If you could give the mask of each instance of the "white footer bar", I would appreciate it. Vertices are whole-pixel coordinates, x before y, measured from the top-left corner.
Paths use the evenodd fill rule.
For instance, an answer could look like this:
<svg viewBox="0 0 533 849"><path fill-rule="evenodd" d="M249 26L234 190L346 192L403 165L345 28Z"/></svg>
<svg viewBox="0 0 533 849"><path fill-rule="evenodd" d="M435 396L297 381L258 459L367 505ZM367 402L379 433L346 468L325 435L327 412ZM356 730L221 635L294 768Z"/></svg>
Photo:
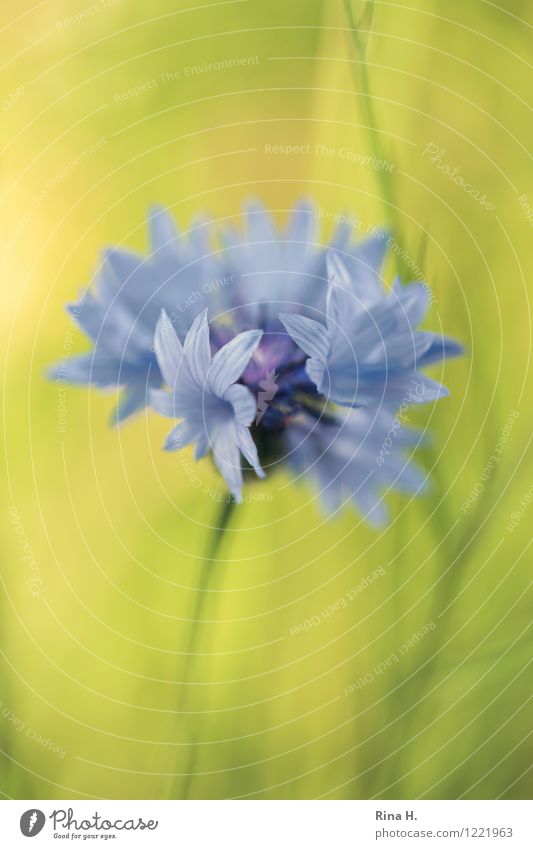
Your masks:
<svg viewBox="0 0 533 849"><path fill-rule="evenodd" d="M489 849L531 849L533 842L530 802L520 801L191 801L10 801L0 802L0 843L1 847L81 845L127 847L185 847L189 849L305 849L387 847L432 848L459 846L485 847Z"/></svg>

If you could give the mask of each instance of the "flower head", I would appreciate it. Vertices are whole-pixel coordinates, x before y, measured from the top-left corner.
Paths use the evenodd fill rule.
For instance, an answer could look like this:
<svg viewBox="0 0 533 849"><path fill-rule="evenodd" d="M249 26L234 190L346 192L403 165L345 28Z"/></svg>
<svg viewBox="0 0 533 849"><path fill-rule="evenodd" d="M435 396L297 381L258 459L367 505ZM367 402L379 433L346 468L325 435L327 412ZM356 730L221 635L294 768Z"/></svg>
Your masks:
<svg viewBox="0 0 533 849"><path fill-rule="evenodd" d="M145 260L120 250L107 253L95 290L85 294L77 306L79 323L94 342L93 352L68 362L61 377L80 383L126 387L119 419L148 403L160 414L179 420L165 442L167 451L194 444L198 459L210 453L233 495L240 500L244 468L252 468L260 477L281 464L297 476L313 479L328 510L335 512L350 500L373 523L384 520L382 489L392 486L413 492L423 489L424 478L404 452L420 439L418 434L403 427L393 414L397 407L441 398L448 390L420 371L427 365L460 354L461 346L446 337L419 329L429 309L429 288L422 283L384 285L380 275L388 241L378 232L354 246L346 228L338 228L328 248L317 243L317 216L311 204L301 203L295 208L286 231L279 231L269 213L256 202L246 208L246 233L225 229L221 249L215 251L207 223L197 224L189 234L178 234L168 213L157 209L150 219L151 253Z"/></svg>

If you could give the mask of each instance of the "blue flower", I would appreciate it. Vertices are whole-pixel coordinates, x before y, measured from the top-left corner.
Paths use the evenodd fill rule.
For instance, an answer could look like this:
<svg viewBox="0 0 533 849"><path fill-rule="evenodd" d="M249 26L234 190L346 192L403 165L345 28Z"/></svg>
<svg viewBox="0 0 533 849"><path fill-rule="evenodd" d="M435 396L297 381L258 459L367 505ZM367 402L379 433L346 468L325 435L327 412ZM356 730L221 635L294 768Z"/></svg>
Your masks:
<svg viewBox="0 0 533 849"><path fill-rule="evenodd" d="M242 473L240 457L241 452L260 478L264 476L249 428L256 415L257 404L254 396L247 387L237 382L260 341L262 330L252 330L241 333L211 356L207 309L194 320L182 346L167 315L163 312L157 324L155 335L155 351L160 370L171 393L155 389L149 394L152 405L161 415L183 419L169 434L164 446L166 451L175 451L191 444L196 445L196 459L204 457L210 450L216 465L237 501L242 500Z"/></svg>
<svg viewBox="0 0 533 849"><path fill-rule="evenodd" d="M289 469L298 478L313 480L328 511L336 512L349 501L376 525L384 520L383 490L393 487L417 494L424 486L424 478L405 452L418 442L420 435L402 426L394 410L443 397L448 391L421 371L425 366L461 354L461 345L439 334L419 329L427 314L431 298L426 284L395 282L389 290L380 278L388 241L380 231L353 245L346 225L337 228L327 248L318 242L318 215L311 204L302 202L295 208L285 229L279 229L263 206L254 201L245 208L245 233L225 228L217 250L207 221L197 221L188 233L179 234L167 212L157 208L150 217L151 252L146 258L115 249L107 252L95 284L73 309L80 325L94 343L91 353L61 363L52 371L56 379L125 389L117 415L119 421L148 403L160 414L179 420L164 445L170 452L194 444L197 460L210 453L234 497L240 500L244 473L252 468L259 477L280 467Z"/></svg>

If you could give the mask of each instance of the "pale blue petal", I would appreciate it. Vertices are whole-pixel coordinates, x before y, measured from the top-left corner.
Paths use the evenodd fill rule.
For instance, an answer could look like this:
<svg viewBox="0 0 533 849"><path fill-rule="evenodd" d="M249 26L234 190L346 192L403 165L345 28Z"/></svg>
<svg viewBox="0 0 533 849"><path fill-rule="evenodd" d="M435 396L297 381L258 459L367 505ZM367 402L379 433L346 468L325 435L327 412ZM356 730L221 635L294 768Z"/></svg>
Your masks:
<svg viewBox="0 0 533 849"><path fill-rule="evenodd" d="M233 384L224 392L223 399L232 405L235 415L236 420L242 424L248 426L254 421L257 411L257 401L254 395L246 386L238 384Z"/></svg>
<svg viewBox="0 0 533 849"><path fill-rule="evenodd" d="M421 283L414 283L404 286L397 279L394 283L391 297L397 298L401 305L413 332L424 319L429 309L430 303L430 293L428 287Z"/></svg>
<svg viewBox="0 0 533 849"><path fill-rule="evenodd" d="M215 395L222 397L231 384L238 380L260 342L263 334L262 330L254 330L241 333L222 348L214 356L208 374L208 384Z"/></svg>
<svg viewBox="0 0 533 849"><path fill-rule="evenodd" d="M67 311L76 324L95 342L101 331L104 315L101 304L96 301L90 292L86 292L81 298L79 302L67 305Z"/></svg>
<svg viewBox="0 0 533 849"><path fill-rule="evenodd" d="M414 333L399 333L395 335L380 338L373 350L369 351L366 357L366 362L368 366L381 363L384 369L395 371L402 369L412 369L419 363L432 344L432 334L420 332Z"/></svg>
<svg viewBox="0 0 533 849"><path fill-rule="evenodd" d="M163 310L156 326L154 346L158 364L165 381L170 388L173 388L183 359L183 349L172 324L165 311Z"/></svg>
<svg viewBox="0 0 533 849"><path fill-rule="evenodd" d="M273 242L277 240L278 235L275 223L271 215L260 202L257 201L247 204L246 213L248 232L251 242L263 243L264 242Z"/></svg>
<svg viewBox="0 0 533 849"><path fill-rule="evenodd" d="M378 230L358 244L344 259L345 264L350 265L350 259L354 260L365 275L371 272L370 280L377 282L379 274L383 265L389 246L389 234L383 230ZM383 287L380 283L379 288L383 292Z"/></svg>
<svg viewBox="0 0 533 849"><path fill-rule="evenodd" d="M310 358L306 363L306 372L310 379L317 387L318 391L329 397L329 373L323 360L315 358Z"/></svg>
<svg viewBox="0 0 533 849"><path fill-rule="evenodd" d="M207 317L207 308L201 314L196 317L186 337L183 348L191 373L200 386L204 386L207 378L208 371L211 361L211 354L209 336L209 327Z"/></svg>
<svg viewBox="0 0 533 849"><path fill-rule="evenodd" d="M435 362L462 355L464 352L464 347L451 338L434 333L430 334L433 338L431 344L420 359L418 361L418 366L422 367Z"/></svg>
<svg viewBox="0 0 533 849"><path fill-rule="evenodd" d="M160 389L152 389L149 393L150 404L156 412L166 417L173 418L179 418L180 416L176 411L173 394Z"/></svg>
<svg viewBox="0 0 533 849"><path fill-rule="evenodd" d="M396 452L387 457L387 461L383 467L384 473L383 477L388 484L401 491L407 493L422 494L427 488L427 476L413 463Z"/></svg>
<svg viewBox="0 0 533 849"><path fill-rule="evenodd" d="M280 320L289 334L300 348L309 356L318 358L322 361L326 363L329 350L329 344L328 335L325 327L321 324L313 319L308 318L304 316L288 314L280 314Z"/></svg>
<svg viewBox="0 0 533 849"><path fill-rule="evenodd" d="M366 486L361 486L353 495L353 499L358 507L361 514L368 523L378 529L384 527L388 521L389 513L382 495Z"/></svg>
<svg viewBox="0 0 533 849"><path fill-rule="evenodd" d="M208 434L205 430L198 434L196 447L194 455L196 461L197 461L205 457L208 453L211 447L211 446Z"/></svg>
<svg viewBox="0 0 533 849"><path fill-rule="evenodd" d="M265 473L260 464L257 448L247 427L241 425L237 425L237 437L239 449L260 478L265 478Z"/></svg>
<svg viewBox="0 0 533 849"><path fill-rule="evenodd" d="M174 427L167 437L163 447L165 451L176 451L188 445L197 441L199 434L203 431L199 431L198 422L194 420L182 422Z"/></svg>
<svg viewBox="0 0 533 849"><path fill-rule="evenodd" d="M287 229L287 238L290 242L301 243L302 249L306 245L312 245L316 239L317 224L315 207L312 203L305 201L301 201L292 212Z"/></svg>
<svg viewBox="0 0 533 849"><path fill-rule="evenodd" d="M175 242L179 235L174 220L168 211L164 207L158 206L154 206L149 212L149 232L151 249L154 253L160 250L164 250L175 246Z"/></svg>
<svg viewBox="0 0 533 849"><path fill-rule="evenodd" d="M239 448L236 442L233 426L226 433L222 428L212 447L214 462L225 481L231 493L238 502L242 502L242 472Z"/></svg>
<svg viewBox="0 0 533 849"><path fill-rule="evenodd" d="M121 423L129 417L146 406L148 386L144 385L133 385L129 386L123 391L115 409L110 418L110 424L115 425Z"/></svg>
<svg viewBox="0 0 533 849"><path fill-rule="evenodd" d="M64 381L68 383L93 385L103 388L119 385L119 375L120 363L114 358L101 356L93 354L84 354L64 359L48 370L49 378L58 381ZM127 368L123 372L123 382L127 381Z"/></svg>
<svg viewBox="0 0 533 849"><path fill-rule="evenodd" d="M416 372L414 378L413 378L416 383L423 386L420 403L426 403L438 400L449 395L449 390L439 382L434 380L421 372Z"/></svg>
<svg viewBox="0 0 533 849"><path fill-rule="evenodd" d="M98 276L99 287L104 296L113 297L119 295L128 301L132 300L133 291L137 292L139 286L149 286L150 282L148 267L144 258L128 250L116 248L108 248L103 251L100 272Z"/></svg>
<svg viewBox="0 0 533 849"><path fill-rule="evenodd" d="M329 252L327 256L328 279L332 285L342 288L353 296L351 307L352 311L371 306L383 296L383 287L376 269L366 264L370 259L377 260L373 255L374 251L364 250L368 243L364 243L363 248L352 256L349 270L343 258L334 252ZM378 239L368 240L372 246L377 242L381 250L382 246ZM380 249L378 269L383 259L383 254Z"/></svg>

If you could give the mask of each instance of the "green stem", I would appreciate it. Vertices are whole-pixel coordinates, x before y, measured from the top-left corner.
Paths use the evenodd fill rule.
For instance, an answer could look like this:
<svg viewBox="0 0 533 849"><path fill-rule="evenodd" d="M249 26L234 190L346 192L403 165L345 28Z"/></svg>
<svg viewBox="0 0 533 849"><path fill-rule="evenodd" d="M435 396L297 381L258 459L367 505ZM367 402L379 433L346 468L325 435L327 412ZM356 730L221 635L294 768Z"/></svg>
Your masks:
<svg viewBox="0 0 533 849"><path fill-rule="evenodd" d="M366 48L364 34L371 30L374 7L374 0L367 0L358 23L354 19L352 0L343 0L355 54L354 73L356 92L365 123L368 128L372 151L377 160L385 160L389 158L380 134L372 97L365 53ZM442 626L433 633L433 638L427 638L425 659L421 673L410 681L408 694L398 678L393 685L394 697L393 718L405 712L407 720L393 722L391 730L386 736L385 746L389 751L392 743L401 742L401 738L405 739L406 727L411 730L414 714L419 715L415 708L409 713L407 703L409 693L419 694L424 692L434 673L436 664L435 656L439 652L446 635ZM394 237L398 242L402 243L395 189L390 173L385 168L377 172L382 196L385 203L388 222ZM460 572L457 568L453 568L444 581L435 600L433 615L438 620L440 614L453 599L456 582ZM407 263L395 252L397 272L401 278L409 270ZM389 760L386 769L376 773L371 781L377 782L388 769L390 775L396 767L396 760ZM422 238L419 248L419 268L423 261L426 248L427 236ZM394 596L396 600L397 619L400 619L399 598L399 588L396 584Z"/></svg>
<svg viewBox="0 0 533 849"><path fill-rule="evenodd" d="M190 674L198 653L198 649L203 632L202 626L205 619L205 610L210 591L209 587L225 532L229 525L236 503L229 495L221 506L213 531L209 537L206 552L203 560L191 618L192 622L185 650L185 658L177 712L179 716L184 710L188 701L187 694L187 689L190 685ZM189 798L190 787L194 776L198 752L196 734L193 727L188 759L185 772L174 777L171 798L178 798L185 799ZM175 795L179 790L179 795Z"/></svg>
<svg viewBox="0 0 533 849"><path fill-rule="evenodd" d="M365 123L369 131L369 137L375 159L379 161L390 160L390 156L383 145L375 113L368 74L368 68L365 56L365 46L362 29L367 33L371 28L374 9L374 0L367 0L358 24L355 20L351 0L344 0L344 6L349 26L355 56L354 67L355 93L358 99ZM400 225L393 183L390 172L386 169L381 169L375 174L380 186L381 195L385 203L386 213L388 224L396 241L402 245ZM403 278L409 271L408 265L395 250L395 255L398 273Z"/></svg>

